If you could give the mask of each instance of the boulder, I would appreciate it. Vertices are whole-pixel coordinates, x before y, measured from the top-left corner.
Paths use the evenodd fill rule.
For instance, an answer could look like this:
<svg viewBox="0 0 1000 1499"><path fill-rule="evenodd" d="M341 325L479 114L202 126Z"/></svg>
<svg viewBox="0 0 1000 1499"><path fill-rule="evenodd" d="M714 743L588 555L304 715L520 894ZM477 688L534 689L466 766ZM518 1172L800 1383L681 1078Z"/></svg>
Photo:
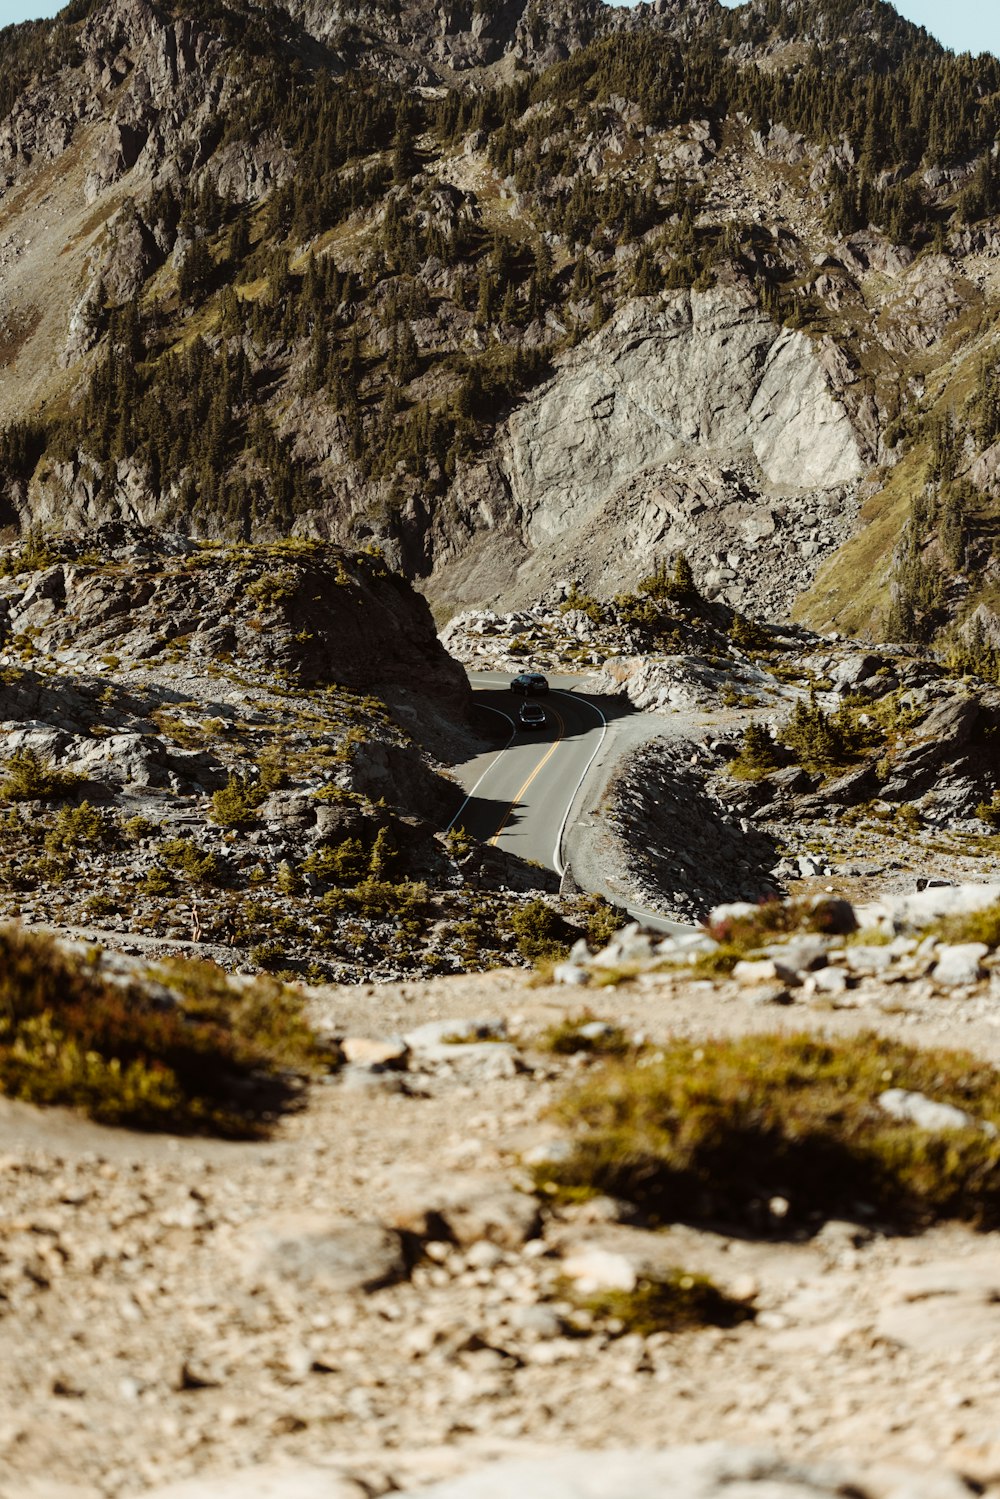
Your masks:
<svg viewBox="0 0 1000 1499"><path fill-rule="evenodd" d="M379 1223L327 1218L312 1214L286 1214L253 1223L239 1238L238 1249L253 1276L289 1281L329 1293L370 1291L403 1279L408 1273L401 1235Z"/></svg>
<svg viewBox="0 0 1000 1499"><path fill-rule="evenodd" d="M511 1187L501 1180L478 1173L458 1173L453 1175L408 1173L389 1194L396 1200L386 1216L396 1228L422 1239L449 1239L466 1246L485 1239L507 1249L517 1249L537 1234L540 1226L539 1207L534 1198Z"/></svg>

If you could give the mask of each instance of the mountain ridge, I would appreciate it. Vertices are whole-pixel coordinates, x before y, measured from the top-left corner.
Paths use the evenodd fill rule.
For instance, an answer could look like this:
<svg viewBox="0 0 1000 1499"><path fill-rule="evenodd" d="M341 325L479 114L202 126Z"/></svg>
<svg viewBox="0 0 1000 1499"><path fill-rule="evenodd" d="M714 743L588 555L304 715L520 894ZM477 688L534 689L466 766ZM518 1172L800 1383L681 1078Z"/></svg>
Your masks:
<svg viewBox="0 0 1000 1499"><path fill-rule="evenodd" d="M568 544L546 559L531 539L531 507L504 476L504 449L545 391L567 391L567 370L583 370L580 400L614 332L682 291L718 289L814 346L829 396L845 412L866 465L847 492L757 474L752 526L776 547L764 510L842 506L821 560L835 578L799 605L815 623L842 623L839 548L851 539L858 504L876 505L881 537L870 609L849 628L932 638L992 595L992 432L985 410L1000 179L992 152L1000 118L1000 63L953 56L889 7L759 0L729 12L714 0L615 8L584 0L519 5L260 6L113 0L69 7L50 27L18 26L2 71L0 138L0 353L7 375L0 401L0 490L9 527L85 525L121 518L239 539L301 534L378 545L441 606L496 601L476 582L476 557L500 537L511 561L496 590L576 571L588 587L601 572L601 558ZM952 474L927 472L928 438L948 411L955 428ZM900 462L925 511L919 535L892 488ZM684 524L698 518L700 470L678 494ZM942 544L943 513L959 510L961 544ZM680 544L684 527L647 538L639 551ZM652 493L659 480L638 463L624 477ZM756 378L748 372L721 393L739 404ZM705 551L711 536L695 523L688 546Z"/></svg>

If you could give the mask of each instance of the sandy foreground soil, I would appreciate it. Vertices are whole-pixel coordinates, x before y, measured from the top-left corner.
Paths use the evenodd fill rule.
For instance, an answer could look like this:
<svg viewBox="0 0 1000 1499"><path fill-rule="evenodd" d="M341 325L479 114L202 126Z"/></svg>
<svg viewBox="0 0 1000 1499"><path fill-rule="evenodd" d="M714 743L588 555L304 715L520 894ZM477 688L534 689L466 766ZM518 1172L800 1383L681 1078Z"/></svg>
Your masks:
<svg viewBox="0 0 1000 1499"><path fill-rule="evenodd" d="M679 1226L656 1234L617 1221L605 1202L538 1217L520 1163L556 1129L539 1115L586 1063L540 1051L532 1038L561 1017L582 1012L581 990L543 986L516 971L436 982L317 990L316 1007L326 1026L354 1041L355 1062L324 1085L262 1145L180 1140L104 1129L65 1113L0 1102L0 1496L10 1499L139 1495L159 1485L263 1463L326 1462L368 1494L424 1482L499 1454L560 1446L660 1446L719 1438L764 1444L786 1455L959 1471L1000 1492L1000 1258L995 1237L951 1225L909 1238L833 1221L809 1241L737 1237ZM846 1034L870 1027L918 1043L957 1044L1000 1061L1000 992L986 983L947 996L872 980L854 991L851 1009L766 1004L735 985L649 977L585 995L590 1011L655 1040L779 1028ZM642 1336L568 1335L556 1280L565 1255L582 1245L612 1248L647 1268L683 1265L756 1302L757 1320L732 1328ZM373 1068L382 1041L440 1021L439 1038L468 1020L503 1019L514 1042L443 1046L426 1030L401 1070ZM402 1263L396 1228L420 1231L424 1257ZM456 1202L450 1243L435 1237L433 1208Z"/></svg>

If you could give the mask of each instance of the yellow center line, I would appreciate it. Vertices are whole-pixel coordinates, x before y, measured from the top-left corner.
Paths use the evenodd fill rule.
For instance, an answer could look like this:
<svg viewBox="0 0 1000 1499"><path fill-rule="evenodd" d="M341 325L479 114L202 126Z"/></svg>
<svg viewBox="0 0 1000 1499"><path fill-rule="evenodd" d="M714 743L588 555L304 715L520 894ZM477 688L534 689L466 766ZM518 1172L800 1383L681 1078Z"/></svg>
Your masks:
<svg viewBox="0 0 1000 1499"><path fill-rule="evenodd" d="M557 710L549 707L559 726L559 733L542 759L536 766L515 795L494 835L488 840L491 846L497 844L502 833L515 809L520 803L523 796L555 751L562 739L565 732L565 724Z"/></svg>

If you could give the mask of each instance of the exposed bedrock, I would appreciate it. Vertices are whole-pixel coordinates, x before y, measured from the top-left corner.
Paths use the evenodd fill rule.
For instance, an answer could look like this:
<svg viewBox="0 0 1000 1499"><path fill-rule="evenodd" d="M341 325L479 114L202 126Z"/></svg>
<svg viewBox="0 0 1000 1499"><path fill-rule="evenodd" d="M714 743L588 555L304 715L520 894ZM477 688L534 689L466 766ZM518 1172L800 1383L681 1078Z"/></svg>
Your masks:
<svg viewBox="0 0 1000 1499"><path fill-rule="evenodd" d="M680 291L627 304L600 332L565 355L552 379L508 418L501 430L493 461L466 476L459 504L478 532L438 570L443 591L463 599L525 598L557 576L575 576L594 589L625 588L659 555L685 548L709 569L736 574L712 580L726 598L735 582L740 601L752 608L778 603L738 573L757 551L784 550L781 582L795 592L807 584L820 560L852 531L856 489L877 447L877 422L871 401L839 348L772 323L745 288L717 287L706 292Z"/></svg>

